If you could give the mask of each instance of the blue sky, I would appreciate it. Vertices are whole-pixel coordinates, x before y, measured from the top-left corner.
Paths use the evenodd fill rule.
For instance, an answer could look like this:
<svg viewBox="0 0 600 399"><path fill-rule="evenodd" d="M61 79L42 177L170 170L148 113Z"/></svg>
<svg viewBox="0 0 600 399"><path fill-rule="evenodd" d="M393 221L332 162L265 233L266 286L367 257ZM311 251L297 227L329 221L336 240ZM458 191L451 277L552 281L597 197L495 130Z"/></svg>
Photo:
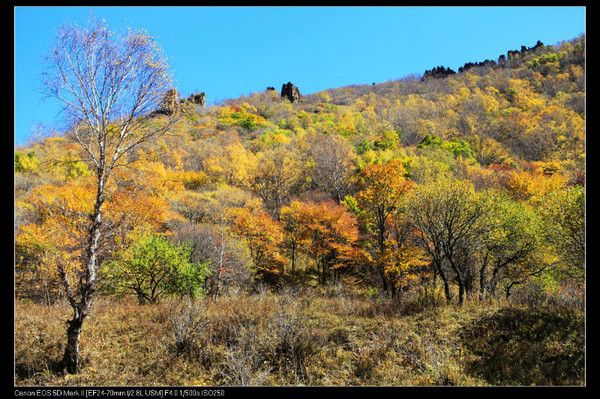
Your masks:
<svg viewBox="0 0 600 399"><path fill-rule="evenodd" d="M263 90L269 85L281 89L281 84L291 80L306 94L341 86L392 80L439 65L457 68L466 62L494 58L510 49L517 49L522 45L533 46L538 39L549 45L585 33L585 7L143 7L15 7L15 145L24 143L35 124L40 123L49 127L60 126L56 102L42 98L39 76L43 68L43 57L49 50L58 27L67 22L85 23L90 15L105 19L113 31L129 27L145 29L156 38L169 58L178 90L185 96L197 91L206 91L208 104Z"/></svg>

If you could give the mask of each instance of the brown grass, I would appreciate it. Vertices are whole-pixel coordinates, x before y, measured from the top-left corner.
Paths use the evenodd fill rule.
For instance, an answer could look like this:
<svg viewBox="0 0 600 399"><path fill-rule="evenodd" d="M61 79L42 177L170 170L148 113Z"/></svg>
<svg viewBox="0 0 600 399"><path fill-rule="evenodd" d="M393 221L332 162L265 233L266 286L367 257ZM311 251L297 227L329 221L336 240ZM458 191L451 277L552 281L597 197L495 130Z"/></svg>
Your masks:
<svg viewBox="0 0 600 399"><path fill-rule="evenodd" d="M99 299L85 325L81 343L84 368L82 374L62 376L54 372L57 361L61 358L69 309L66 305L46 306L18 301L16 317L16 385L22 385L398 385L484 385L493 383L482 370L481 355L467 349L489 344L467 345L464 332L482 320L488 324L501 309L506 314L507 305L467 304L461 308L450 306L419 310L400 310L393 304L350 295L271 294L263 292L257 295L243 295L208 301L169 300L157 305L140 306L133 300L105 297ZM544 383L543 378L531 383Z"/></svg>

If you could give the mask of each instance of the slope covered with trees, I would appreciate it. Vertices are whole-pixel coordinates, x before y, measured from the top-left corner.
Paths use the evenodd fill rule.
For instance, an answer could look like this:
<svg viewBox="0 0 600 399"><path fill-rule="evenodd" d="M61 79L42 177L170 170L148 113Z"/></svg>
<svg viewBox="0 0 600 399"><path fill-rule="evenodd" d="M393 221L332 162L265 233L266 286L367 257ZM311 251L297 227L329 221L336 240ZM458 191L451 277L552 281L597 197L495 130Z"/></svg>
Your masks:
<svg viewBox="0 0 600 399"><path fill-rule="evenodd" d="M209 107L190 101L177 101L177 92L171 92L160 110L144 118L142 131L170 126L165 133L123 154L123 167L116 167L107 178L102 229L97 249L99 294L111 298L132 296L142 303L159 303L161 299L202 296L216 300L268 290L301 290L307 298L343 291L397 310L465 304L483 309L495 302L566 307L572 315L581 315L583 304L585 245L585 48L583 36L551 47L540 44L499 58L498 62L467 63L457 74L440 68L386 83L330 89L292 101L271 89ZM93 210L97 169L88 161L74 130L15 149L15 175L16 297L53 307L69 299L63 288L64 276L76 276L86 252L86 231ZM301 383L327 380L307 376L306 365L299 359L288 372ZM511 378L487 372L487 383L509 383ZM544 369L535 382L548 383ZM485 357L484 350L479 347L472 352ZM384 383L395 384L389 375Z"/></svg>

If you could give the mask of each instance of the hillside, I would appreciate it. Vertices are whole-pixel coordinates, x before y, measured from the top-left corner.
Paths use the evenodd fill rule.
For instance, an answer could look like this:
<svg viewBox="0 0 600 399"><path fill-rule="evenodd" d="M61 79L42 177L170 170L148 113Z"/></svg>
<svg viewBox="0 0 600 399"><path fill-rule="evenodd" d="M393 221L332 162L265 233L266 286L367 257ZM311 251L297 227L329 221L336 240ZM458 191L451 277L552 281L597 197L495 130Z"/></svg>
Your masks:
<svg viewBox="0 0 600 399"><path fill-rule="evenodd" d="M442 66L395 81L330 89L307 96L292 84L205 107L203 94L183 96L174 90L166 94L162 107L146 117L145 130L173 116L178 120L167 132L132 150L109 178L98 255L99 318L112 318L134 346L115 344L114 330L89 330L94 339L86 358L92 369L75 381L55 376L52 370L62 348L57 336L65 309L64 276L78 282L94 201L96 176L72 130L15 149L16 295L18 299L17 380L24 384L110 383L118 371L93 368L109 353L116 353L129 372L122 375L121 383L228 384L406 385L583 384L583 312L585 257L585 49L584 36L552 46L537 44L501 55L497 61L468 62L456 72ZM534 346L541 353L556 349L555 358L514 355ZM153 342L160 346L153 355L144 355L139 342ZM519 323L540 333L533 338L511 326ZM506 346L497 345L497 325L509 337ZM219 323L220 317L236 318L231 331ZM248 334L259 336L260 348L249 348ZM198 298L190 308L181 309L185 297ZM151 329L139 330L149 319L157 321ZM46 310L56 316L51 322L40 317ZM309 336L324 344L320 349L310 345ZM386 348L378 353L368 336ZM307 357L293 358L296 349Z"/></svg>

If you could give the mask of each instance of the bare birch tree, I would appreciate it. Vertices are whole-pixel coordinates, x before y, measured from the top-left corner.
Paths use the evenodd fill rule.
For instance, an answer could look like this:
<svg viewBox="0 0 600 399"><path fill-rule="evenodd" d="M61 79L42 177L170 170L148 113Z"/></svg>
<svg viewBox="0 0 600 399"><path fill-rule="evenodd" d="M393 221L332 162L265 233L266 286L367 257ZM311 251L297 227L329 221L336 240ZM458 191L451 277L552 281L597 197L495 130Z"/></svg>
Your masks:
<svg viewBox="0 0 600 399"><path fill-rule="evenodd" d="M81 370L79 350L79 341L84 320L89 314L96 289L99 243L102 234L103 214L107 186L112 171L116 168L127 164L127 154L136 147L157 135L167 131L175 121L175 115L170 114L148 119L150 113L160 108L165 94L172 86L166 60L154 39L145 32L132 30L119 34L110 31L104 21L92 20L85 28L66 25L59 30L54 48L45 61L48 69L44 76L44 85L49 95L60 102L71 126L68 137L79 144L96 177L96 196L86 240L85 254L80 270L71 272L59 265L59 271L68 301L73 311L72 317L67 324L67 340L63 360L64 372L76 373Z"/></svg>

